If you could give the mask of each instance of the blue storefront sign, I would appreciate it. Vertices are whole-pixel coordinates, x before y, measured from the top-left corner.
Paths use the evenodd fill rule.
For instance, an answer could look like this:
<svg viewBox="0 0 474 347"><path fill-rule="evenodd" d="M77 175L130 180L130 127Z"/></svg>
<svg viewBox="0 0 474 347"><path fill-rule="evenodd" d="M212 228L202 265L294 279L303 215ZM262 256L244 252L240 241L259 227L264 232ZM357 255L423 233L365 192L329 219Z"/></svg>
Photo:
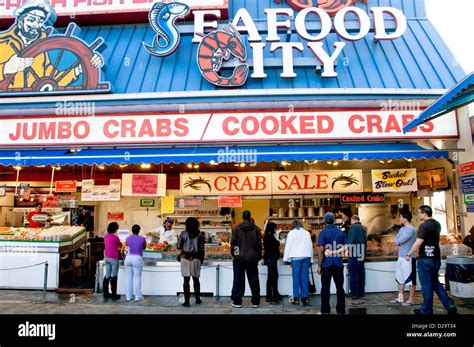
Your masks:
<svg viewBox="0 0 474 347"><path fill-rule="evenodd" d="M474 193L474 173L473 175L469 175L467 176L461 177L461 184L462 192L466 194L467 193Z"/></svg>

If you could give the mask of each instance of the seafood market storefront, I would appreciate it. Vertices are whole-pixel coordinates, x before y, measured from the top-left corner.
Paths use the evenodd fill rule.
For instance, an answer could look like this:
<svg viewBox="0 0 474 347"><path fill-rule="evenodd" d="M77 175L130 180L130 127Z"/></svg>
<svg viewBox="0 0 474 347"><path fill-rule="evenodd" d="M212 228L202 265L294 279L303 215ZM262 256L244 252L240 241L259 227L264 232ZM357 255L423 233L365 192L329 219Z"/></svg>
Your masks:
<svg viewBox="0 0 474 347"><path fill-rule="evenodd" d="M323 226L322 215L329 210L336 213L338 225L342 223L341 210L348 207L368 228L367 292L396 290L393 272L397 252L393 244L400 208L414 210L424 202L433 205L443 226L444 255L465 250L458 244L463 232L460 227L457 182L453 158L459 133L455 112L404 133L402 128L465 75L460 67L445 63L454 59L445 44L437 38L436 29L426 19L423 1L403 0L392 5L385 1L337 0L309 8L294 0L248 2L241 0L188 1L148 4L105 5L65 6L34 0L17 7L3 4L0 20L0 94L2 126L0 142L2 230L9 234L0 238L9 257L2 257L3 268L12 263L29 265L29 258L13 255L11 242L46 242L41 231L30 240L25 215L39 199L67 214L82 206L95 215L90 235L103 235L109 221L120 223L120 237L126 237L133 224L140 224L149 242L143 285L144 294L175 294L182 286L174 247L165 249L151 237L165 216L175 219L174 228L179 234L187 217L198 216L207 240L207 255L201 290L227 296L233 279L228 243L232 226L240 222L241 211L249 209L260 228L268 221L277 222L282 251L291 221L299 217L316 239ZM283 294L291 292L289 265L280 264L281 286ZM0 286L11 286L12 277L0 277ZM36 288L38 284L21 282L15 286ZM266 269L261 267L261 281L266 279ZM122 272L119 287L124 290ZM28 270L16 276L28 276Z"/></svg>

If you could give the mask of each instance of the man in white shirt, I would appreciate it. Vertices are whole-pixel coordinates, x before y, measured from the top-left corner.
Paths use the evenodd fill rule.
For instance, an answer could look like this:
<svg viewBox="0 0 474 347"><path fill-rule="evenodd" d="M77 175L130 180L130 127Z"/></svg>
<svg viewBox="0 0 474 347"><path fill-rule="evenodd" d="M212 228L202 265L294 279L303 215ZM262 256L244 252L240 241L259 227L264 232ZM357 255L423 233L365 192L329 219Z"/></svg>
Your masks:
<svg viewBox="0 0 474 347"><path fill-rule="evenodd" d="M163 225L153 232L153 236L152 240L155 242L164 243L168 244L171 246L176 247L178 239L177 235L173 228L174 219L170 218L166 218L163 223Z"/></svg>

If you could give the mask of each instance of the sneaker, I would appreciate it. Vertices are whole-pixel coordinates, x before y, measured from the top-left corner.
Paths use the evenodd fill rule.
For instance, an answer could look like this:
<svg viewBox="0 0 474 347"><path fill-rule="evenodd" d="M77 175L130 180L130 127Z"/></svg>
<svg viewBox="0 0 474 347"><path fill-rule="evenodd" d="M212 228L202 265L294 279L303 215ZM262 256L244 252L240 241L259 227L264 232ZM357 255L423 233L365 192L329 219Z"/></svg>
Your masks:
<svg viewBox="0 0 474 347"><path fill-rule="evenodd" d="M135 301L135 302L139 302L144 300L144 297L138 297L140 298L136 298Z"/></svg>
<svg viewBox="0 0 474 347"><path fill-rule="evenodd" d="M127 298L126 301L129 302L133 299L130 298Z"/></svg>
<svg viewBox="0 0 474 347"><path fill-rule="evenodd" d="M299 298L294 298L292 302L293 305L299 305L300 301Z"/></svg>
<svg viewBox="0 0 474 347"><path fill-rule="evenodd" d="M409 306L413 306L414 304L414 302L410 301L405 301L407 302L403 302L402 305L402 306L406 306L404 307Z"/></svg>
<svg viewBox="0 0 474 347"><path fill-rule="evenodd" d="M261 306L258 304L254 304L253 303L252 308L258 308Z"/></svg>
<svg viewBox="0 0 474 347"><path fill-rule="evenodd" d="M198 298L195 299L195 302L197 305L202 304L203 300L202 302L202 299L198 297Z"/></svg>
<svg viewBox="0 0 474 347"><path fill-rule="evenodd" d="M309 298L302 298L303 307L307 307L311 305L310 304Z"/></svg>
<svg viewBox="0 0 474 347"><path fill-rule="evenodd" d="M457 310L456 306L453 306L449 308L447 312L448 315L455 315L457 314Z"/></svg>
<svg viewBox="0 0 474 347"><path fill-rule="evenodd" d="M242 306L243 305L239 304L232 303L232 307L235 308L241 308Z"/></svg>

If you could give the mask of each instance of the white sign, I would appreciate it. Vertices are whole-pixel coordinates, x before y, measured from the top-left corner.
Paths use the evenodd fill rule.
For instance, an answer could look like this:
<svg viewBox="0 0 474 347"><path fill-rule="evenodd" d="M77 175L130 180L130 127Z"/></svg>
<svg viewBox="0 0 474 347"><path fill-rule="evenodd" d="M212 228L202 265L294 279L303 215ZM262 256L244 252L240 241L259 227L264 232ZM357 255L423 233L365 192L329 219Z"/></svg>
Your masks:
<svg viewBox="0 0 474 347"><path fill-rule="evenodd" d="M212 195L216 196L225 195L229 196L240 195L260 195L309 194L330 192L334 193L339 192L363 192L363 187L362 170L341 170L337 171L314 171L292 172L246 172L224 173L208 173L180 174L180 187L181 195L202 196L207 196Z"/></svg>
<svg viewBox="0 0 474 347"><path fill-rule="evenodd" d="M388 169L386 170L372 170L372 188L373 192L405 192L416 191L418 190L417 177L416 169Z"/></svg>
<svg viewBox="0 0 474 347"><path fill-rule="evenodd" d="M293 112L214 113L163 115L156 114L142 115L117 115L88 117L8 118L2 120L2 130L0 134L0 146L65 145L100 145L174 143L242 142L294 141L343 140L443 138L458 138L457 119L454 112L421 125L407 134L403 134L402 127L418 116L421 111L394 111L364 110L316 111Z"/></svg>
<svg viewBox="0 0 474 347"><path fill-rule="evenodd" d="M121 179L111 179L109 185L94 185L94 180L84 180L82 184L82 192L81 201L120 201L120 193Z"/></svg>
<svg viewBox="0 0 474 347"><path fill-rule="evenodd" d="M169 2L171 1L147 0L93 0L50 0L50 4L55 10L58 16L72 16L91 15L98 14L103 15L135 13L148 13L154 2ZM180 0L178 1L189 6L191 10L206 9L219 9L224 11L228 11L228 0ZM7 18L14 18L14 10L26 1L24 0L0 0L0 19Z"/></svg>
<svg viewBox="0 0 474 347"><path fill-rule="evenodd" d="M122 177L123 182L122 189L122 196L134 196L149 197L166 196L166 174L140 174L123 174Z"/></svg>

